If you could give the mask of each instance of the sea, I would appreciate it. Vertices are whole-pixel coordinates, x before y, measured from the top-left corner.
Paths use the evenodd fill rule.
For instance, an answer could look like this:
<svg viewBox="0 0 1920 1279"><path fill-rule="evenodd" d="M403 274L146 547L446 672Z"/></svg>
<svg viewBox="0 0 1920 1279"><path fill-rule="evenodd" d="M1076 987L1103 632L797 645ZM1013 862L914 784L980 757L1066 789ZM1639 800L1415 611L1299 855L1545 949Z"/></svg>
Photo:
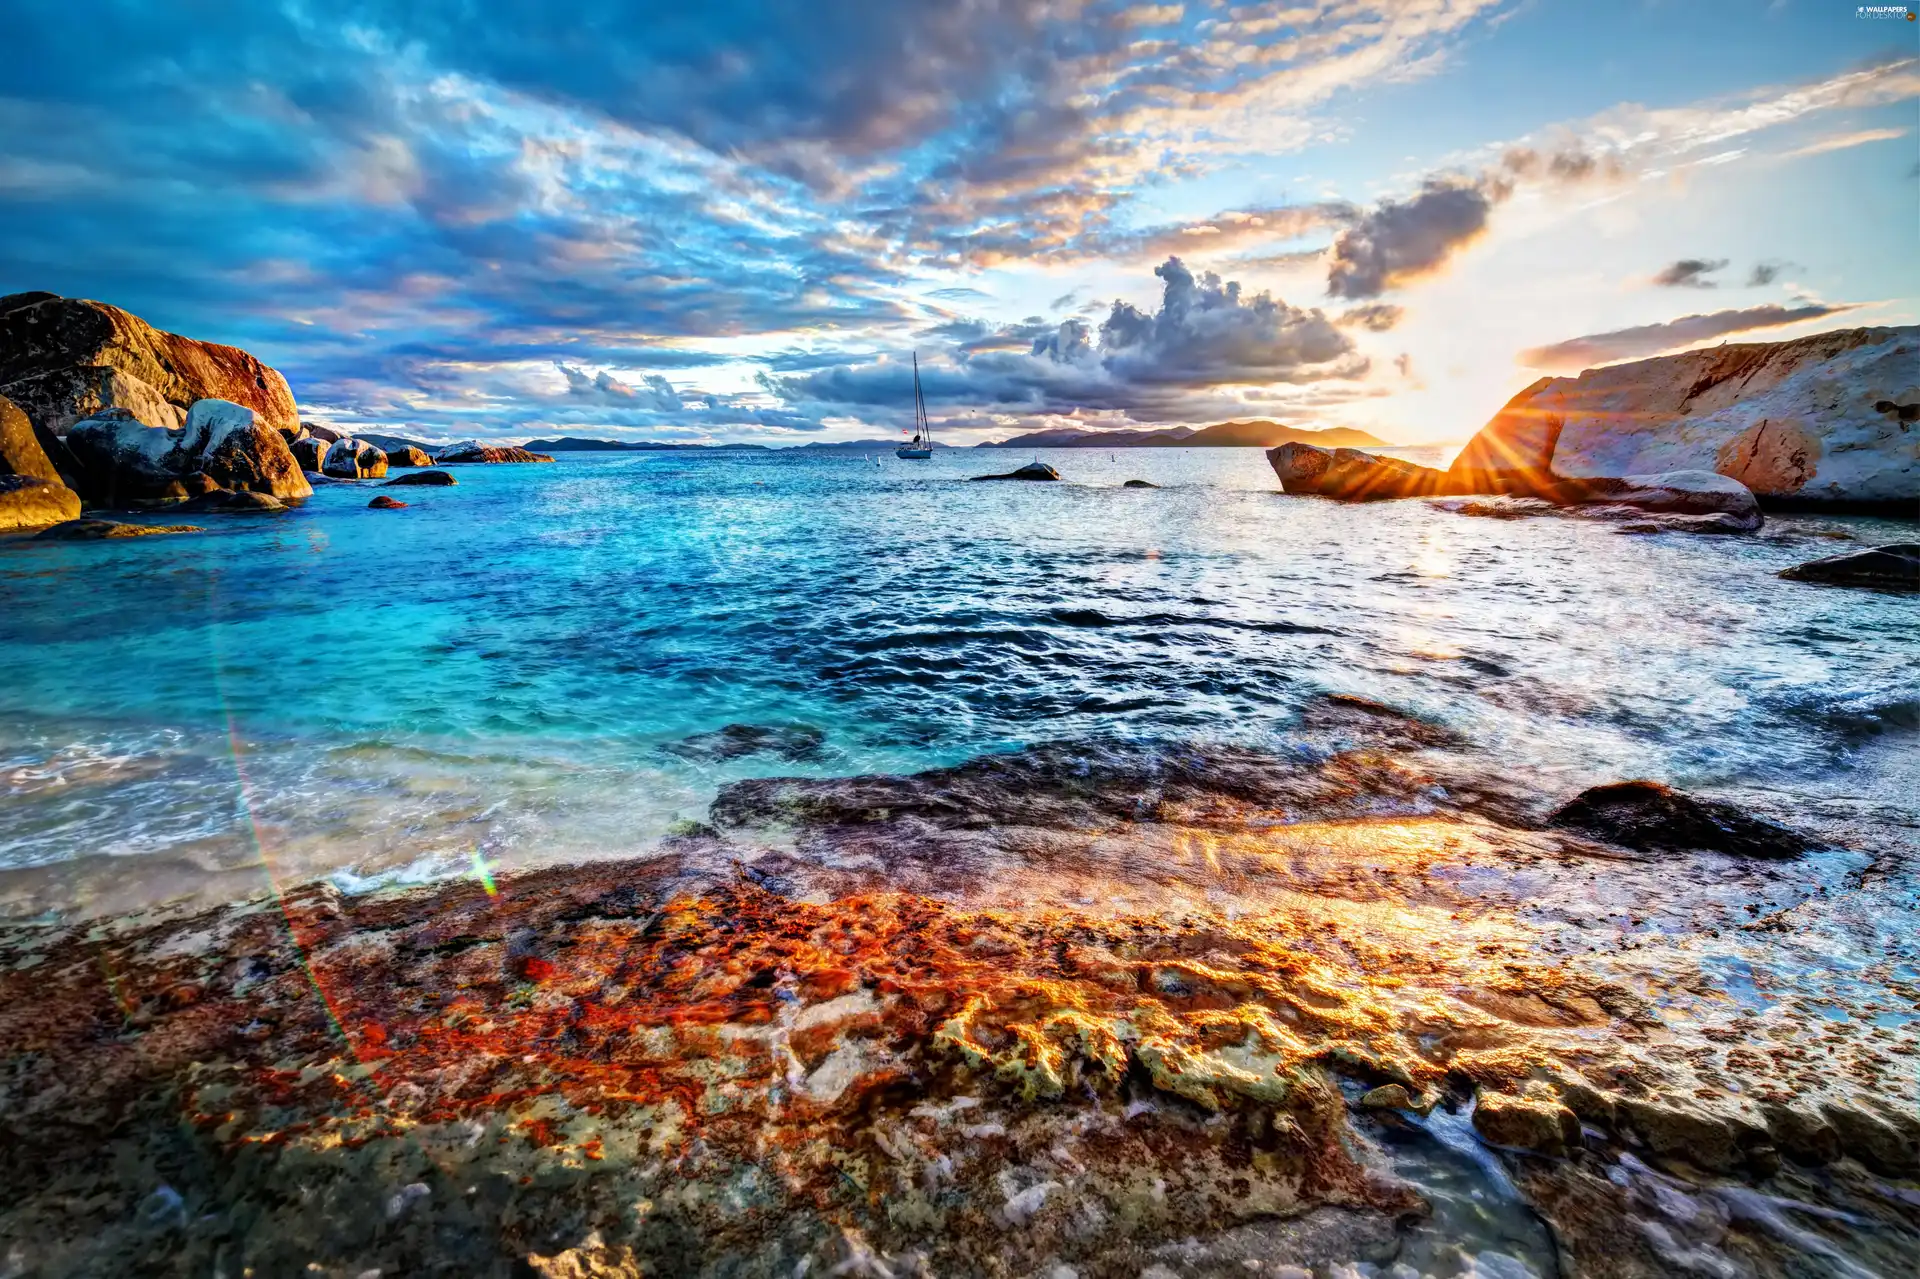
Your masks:
<svg viewBox="0 0 1920 1279"><path fill-rule="evenodd" d="M552 465L455 466L456 488L393 488L406 510L369 510L372 484L328 484L288 514L200 515L201 534L87 543L0 540L0 917L37 920L244 894L323 877L350 891L590 858L643 856L703 817L718 788L741 777L911 772L1041 742L1096 736L1284 747L1303 704L1327 692L1357 694L1452 728L1546 799L1631 776L1738 799L1781 817L1808 803L1844 804L1871 828L1920 826L1920 599L1778 580L1779 568L1853 547L1913 539L1913 525L1853 516L1777 515L1758 536L1632 535L1586 519L1476 519L1416 500L1358 505L1284 495L1257 449L949 449L926 461L818 450L566 454ZM1057 467L1061 483L970 483L1035 459Z"/></svg>

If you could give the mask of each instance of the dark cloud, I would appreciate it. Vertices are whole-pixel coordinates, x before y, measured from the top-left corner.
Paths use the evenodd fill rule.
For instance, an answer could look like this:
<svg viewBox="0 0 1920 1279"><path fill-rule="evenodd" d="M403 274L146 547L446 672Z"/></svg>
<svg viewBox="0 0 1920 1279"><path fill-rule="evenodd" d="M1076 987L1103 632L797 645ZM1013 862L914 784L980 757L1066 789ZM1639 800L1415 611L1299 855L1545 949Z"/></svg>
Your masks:
<svg viewBox="0 0 1920 1279"><path fill-rule="evenodd" d="M1335 323L1342 327L1359 327L1371 332L1387 332L1396 327L1404 315L1404 308L1396 305L1380 303L1369 303L1347 309L1335 318Z"/></svg>
<svg viewBox="0 0 1920 1279"><path fill-rule="evenodd" d="M1170 258L1154 271L1163 284L1160 305L1151 313L1117 300L1097 330L1075 317L1051 325L1034 319L996 330L1005 340L993 343L984 332L954 328L948 336L965 338L934 359L922 354L921 369L926 399L935 407L1036 416L1110 413L1141 421L1191 421L1229 415L1246 407L1234 388L1275 384L1304 385L1363 378L1369 367L1343 332L1319 310L1296 308L1265 293L1246 298L1239 284L1206 272L1196 276L1177 258ZM910 419L911 369L897 356L789 377L767 377L764 388L798 410L889 421ZM1025 342L1025 350L1004 349L1015 341Z"/></svg>
<svg viewBox="0 0 1920 1279"><path fill-rule="evenodd" d="M1782 326L1844 313L1856 308L1852 304L1830 305L1809 303L1790 308L1775 304L1682 317L1671 321L1579 337L1548 346L1524 350L1516 357L1521 365L1551 372L1576 372L1589 367L1662 353L1734 333Z"/></svg>
<svg viewBox="0 0 1920 1279"><path fill-rule="evenodd" d="M1746 283L1748 287L1761 287L1772 284L1785 271L1800 269L1790 262L1779 260L1768 260L1753 264Z"/></svg>
<svg viewBox="0 0 1920 1279"><path fill-rule="evenodd" d="M1508 196L1512 188L1501 179L1486 177L1475 179L1437 177L1428 179L1417 193L1404 201L1383 201L1335 238L1329 260L1327 292L1331 296L1363 300L1442 269L1451 257L1483 233L1493 206Z"/></svg>
<svg viewBox="0 0 1920 1279"><path fill-rule="evenodd" d="M1724 268L1730 263L1728 259L1690 259L1677 260L1664 268L1652 278L1652 283L1661 287L1718 288L1717 282L1705 277Z"/></svg>

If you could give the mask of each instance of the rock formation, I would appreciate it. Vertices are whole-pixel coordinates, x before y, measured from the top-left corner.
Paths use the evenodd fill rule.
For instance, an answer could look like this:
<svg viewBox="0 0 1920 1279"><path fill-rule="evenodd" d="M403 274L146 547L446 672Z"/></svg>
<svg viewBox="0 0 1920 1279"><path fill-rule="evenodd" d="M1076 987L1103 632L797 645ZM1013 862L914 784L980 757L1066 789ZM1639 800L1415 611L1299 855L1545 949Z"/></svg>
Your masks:
<svg viewBox="0 0 1920 1279"><path fill-rule="evenodd" d="M238 348L194 340L158 330L134 315L108 304L37 292L0 297L0 392L18 403L43 435L63 435L71 425L117 406L151 427L177 428L193 403L206 399L226 400L252 409L268 429L296 428L299 420L292 395L282 375Z"/></svg>
<svg viewBox="0 0 1920 1279"><path fill-rule="evenodd" d="M405 445L385 450L388 466L393 467L422 468L431 466L435 463L431 455L419 448L409 445Z"/></svg>
<svg viewBox="0 0 1920 1279"><path fill-rule="evenodd" d="M1786 580L1913 591L1920 590L1920 543L1900 543L1822 558L1782 570L1778 576Z"/></svg>
<svg viewBox="0 0 1920 1279"><path fill-rule="evenodd" d="M78 495L60 483L23 475L0 474L0 532L37 528L74 520L80 515L81 505Z"/></svg>
<svg viewBox="0 0 1920 1279"><path fill-rule="evenodd" d="M410 472L386 481L383 487L400 486L454 486L457 482L454 476L448 472L437 470L423 470Z"/></svg>
<svg viewBox="0 0 1920 1279"><path fill-rule="evenodd" d="M1062 478L1055 469L1047 464L1035 461L1022 466L1011 472L970 477L973 481L1057 481Z"/></svg>
<svg viewBox="0 0 1920 1279"><path fill-rule="evenodd" d="M436 453L434 461L438 464L521 463L550 463L554 461L553 456L532 452L516 446L489 446L470 440L446 446Z"/></svg>
<svg viewBox="0 0 1920 1279"><path fill-rule="evenodd" d="M290 445L292 454L303 471L324 474L323 465L331 442L312 435L297 437Z"/></svg>
<svg viewBox="0 0 1920 1279"><path fill-rule="evenodd" d="M1847 329L1780 343L1735 344L1589 370L1574 378L1543 378L1516 396L1464 449L1448 471L1456 493L1533 493L1561 479L1706 469L1737 480L1763 498L1785 504L1858 503L1920 511L1920 327Z"/></svg>
<svg viewBox="0 0 1920 1279"><path fill-rule="evenodd" d="M118 540L150 536L204 531L202 527L189 525L147 525L92 519L75 519L48 528L36 535L35 540L72 541Z"/></svg>
<svg viewBox="0 0 1920 1279"><path fill-rule="evenodd" d="M1266 454L1286 493L1316 495L1360 501L1430 496L1465 491L1451 486L1447 472L1346 447L1332 450L1296 442L1280 445Z"/></svg>
<svg viewBox="0 0 1920 1279"><path fill-rule="evenodd" d="M65 483L38 439L26 414L9 399L0 396L0 475L16 475L57 484Z"/></svg>
<svg viewBox="0 0 1920 1279"><path fill-rule="evenodd" d="M65 439L80 469L85 495L95 503L112 506L130 503L178 500L192 496L187 478L201 472L218 487L262 493L281 498L304 498L313 491L280 433L263 425L250 408L221 400L196 401L187 414L185 425L173 430L143 424L125 407L108 408L74 426Z"/></svg>
<svg viewBox="0 0 1920 1279"><path fill-rule="evenodd" d="M386 474L388 464L386 454L376 446L346 436L328 446L319 469L328 476L345 479L378 478Z"/></svg>

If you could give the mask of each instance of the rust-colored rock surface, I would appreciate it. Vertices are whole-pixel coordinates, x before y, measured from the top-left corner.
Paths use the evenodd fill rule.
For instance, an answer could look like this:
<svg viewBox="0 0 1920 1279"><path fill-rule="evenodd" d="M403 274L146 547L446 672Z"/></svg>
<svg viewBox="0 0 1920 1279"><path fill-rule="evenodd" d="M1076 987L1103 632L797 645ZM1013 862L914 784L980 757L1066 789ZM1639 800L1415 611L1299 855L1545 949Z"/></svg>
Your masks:
<svg viewBox="0 0 1920 1279"><path fill-rule="evenodd" d="M0 298L0 392L22 406L39 430L56 434L107 407L124 407L149 426L177 428L194 401L219 398L252 409L269 430L298 428L298 417L293 397L283 376L241 349L168 333L113 305L44 293L24 293Z"/></svg>

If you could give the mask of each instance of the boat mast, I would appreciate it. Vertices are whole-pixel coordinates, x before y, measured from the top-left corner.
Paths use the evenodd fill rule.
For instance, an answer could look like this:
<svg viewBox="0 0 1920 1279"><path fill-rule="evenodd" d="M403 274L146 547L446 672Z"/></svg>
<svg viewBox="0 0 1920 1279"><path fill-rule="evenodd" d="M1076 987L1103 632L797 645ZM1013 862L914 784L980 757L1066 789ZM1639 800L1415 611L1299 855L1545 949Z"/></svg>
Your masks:
<svg viewBox="0 0 1920 1279"><path fill-rule="evenodd" d="M917 350L913 355L915 408L916 412L915 445L930 445L930 428L927 417L917 364Z"/></svg>

